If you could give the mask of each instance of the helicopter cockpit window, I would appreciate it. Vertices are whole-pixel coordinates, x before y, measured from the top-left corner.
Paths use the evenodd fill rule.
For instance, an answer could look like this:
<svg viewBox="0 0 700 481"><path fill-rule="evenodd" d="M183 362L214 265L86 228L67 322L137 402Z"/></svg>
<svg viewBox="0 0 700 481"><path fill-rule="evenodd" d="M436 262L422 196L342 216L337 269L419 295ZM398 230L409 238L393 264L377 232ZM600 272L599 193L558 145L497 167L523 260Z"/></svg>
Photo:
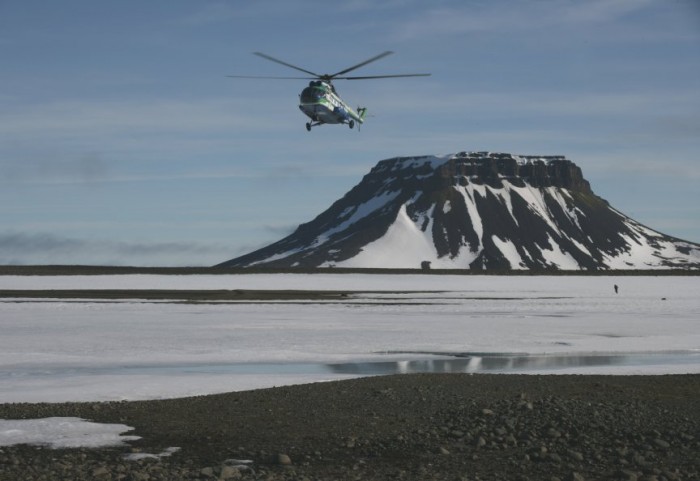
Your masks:
<svg viewBox="0 0 700 481"><path fill-rule="evenodd" d="M300 96L301 103L312 103L316 102L321 99L324 95L324 90L318 87L314 86L309 86L303 90Z"/></svg>

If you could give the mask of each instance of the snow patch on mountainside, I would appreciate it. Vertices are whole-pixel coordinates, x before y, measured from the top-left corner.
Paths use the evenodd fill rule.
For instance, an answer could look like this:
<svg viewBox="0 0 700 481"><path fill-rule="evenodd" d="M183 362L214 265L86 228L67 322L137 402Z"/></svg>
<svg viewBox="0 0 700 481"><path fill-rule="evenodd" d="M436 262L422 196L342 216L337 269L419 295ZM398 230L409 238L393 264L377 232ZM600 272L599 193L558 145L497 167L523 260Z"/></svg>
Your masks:
<svg viewBox="0 0 700 481"><path fill-rule="evenodd" d="M636 268L649 269L664 268L664 261L669 262L674 262L680 265L689 262L697 262L698 252L696 248L693 257L692 250L690 255L679 251L677 245L671 242L659 238L652 244L641 241L636 237L627 236L623 236L628 247L622 252L617 253L615 256L606 256L605 262L611 269L623 269ZM640 232L646 231L647 229L635 223L628 223L629 227L635 231Z"/></svg>
<svg viewBox="0 0 700 481"><path fill-rule="evenodd" d="M507 239L501 239L497 236L493 235L492 239L494 243L508 261L510 264L510 268L518 270L525 268L525 265L513 242Z"/></svg>
<svg viewBox="0 0 700 481"><path fill-rule="evenodd" d="M453 154L448 154L446 155L443 154L439 155L432 155L403 159L403 162L395 164L393 170L404 169L415 169L427 167L434 170L444 164L452 158L453 158Z"/></svg>
<svg viewBox="0 0 700 481"><path fill-rule="evenodd" d="M415 224L407 214L406 205L402 205L395 222L389 228L384 236L377 240L366 245L359 254L346 261L336 263L336 267L365 267L369 265L381 265L387 268L417 268L416 259L431 261L437 261L437 255L432 239Z"/></svg>
<svg viewBox="0 0 700 481"><path fill-rule="evenodd" d="M400 192L396 191L394 192L386 192L373 198L366 202L361 204L354 208L349 208L341 215L341 219L349 214L349 217L343 220L342 223L326 231L316 239L315 245L319 245L324 243L333 235L344 230L361 219L374 212L383 208L388 203L396 198Z"/></svg>
<svg viewBox="0 0 700 481"><path fill-rule="evenodd" d="M552 266L561 269L571 270L581 268L575 260L569 253L564 251L554 239L549 234L548 236L549 247L545 246L541 247L541 253L545 260Z"/></svg>
<svg viewBox="0 0 700 481"><path fill-rule="evenodd" d="M483 224L480 216L475 204L475 188L480 186L475 186L471 184L457 190L464 198L465 204L472 227L476 233L480 242L480 246L475 246L477 251L481 246L481 240L483 237Z"/></svg>

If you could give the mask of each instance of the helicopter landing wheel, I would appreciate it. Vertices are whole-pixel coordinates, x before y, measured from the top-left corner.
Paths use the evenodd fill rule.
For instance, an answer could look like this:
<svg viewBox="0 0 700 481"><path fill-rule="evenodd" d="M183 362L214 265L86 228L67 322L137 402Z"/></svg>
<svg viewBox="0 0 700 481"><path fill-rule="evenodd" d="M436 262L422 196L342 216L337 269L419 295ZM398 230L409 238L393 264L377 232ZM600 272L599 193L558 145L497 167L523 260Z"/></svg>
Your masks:
<svg viewBox="0 0 700 481"><path fill-rule="evenodd" d="M307 131L311 131L312 126L310 122L308 122L304 125L306 125L306 129Z"/></svg>
<svg viewBox="0 0 700 481"><path fill-rule="evenodd" d="M350 120L349 123L349 128L352 129L353 129L355 124L354 120Z"/></svg>

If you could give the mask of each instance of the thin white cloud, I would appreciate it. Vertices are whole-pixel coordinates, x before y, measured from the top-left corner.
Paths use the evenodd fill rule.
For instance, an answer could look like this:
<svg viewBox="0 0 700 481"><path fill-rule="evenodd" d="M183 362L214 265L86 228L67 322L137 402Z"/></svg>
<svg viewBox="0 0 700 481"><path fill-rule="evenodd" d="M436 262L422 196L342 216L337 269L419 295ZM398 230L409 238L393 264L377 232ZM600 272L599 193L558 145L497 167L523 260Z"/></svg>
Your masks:
<svg viewBox="0 0 700 481"><path fill-rule="evenodd" d="M574 0L556 0L552 1L517 2L476 2L460 3L456 5L432 7L405 20L399 20L393 30L393 36L401 40L430 37L437 35L447 35L490 32L508 34L515 32L530 31L554 27L559 29L611 22L621 17L647 8L654 1L650 0L631 1L627 0L592 0L581 2Z"/></svg>
<svg viewBox="0 0 700 481"><path fill-rule="evenodd" d="M160 265L200 266L221 262L230 256L233 249L227 246L190 242L123 242L111 240L89 240L65 237L46 233L0 233L0 264L26 264L129 265L155 266Z"/></svg>
<svg viewBox="0 0 700 481"><path fill-rule="evenodd" d="M692 106L700 104L700 93L679 91L582 93L552 92L453 92L450 96L420 94L420 85L406 90L378 89L370 110L378 119L369 118L367 131L350 133L338 127L325 127L321 140L301 133L303 119L297 111L273 104L268 106L273 113L256 111L257 99L208 99L188 101L112 102L64 101L35 105L21 111L10 109L0 113L0 173L4 182L74 183L115 181L119 182L257 176L265 174L251 157L252 136L259 138L260 152L264 152L267 168L275 168L276 175L286 175L285 164L279 164L286 152L297 152L296 157L287 160L286 166L303 161L307 168L329 151L400 154L423 136L414 134L407 145L397 134L376 136L372 124L376 123L386 132L391 132L392 124L385 118L399 115L407 119L414 115L418 123L422 111L440 112L440 117L462 126L473 139L499 138L514 145L519 141L523 149L546 137L599 144L609 141L594 128L580 131L574 121L597 119L598 125L618 119L613 132L617 140L685 138L692 140L700 121ZM190 167L161 169L157 172L119 168L122 159L137 159L139 164L150 159L165 160L186 159ZM339 168L347 173L348 169L328 162L327 158L313 169L314 176L337 175ZM197 161L202 154L231 158L232 163L226 168ZM447 134L431 131L421 152ZM289 133L293 134L282 142L269 142ZM270 122L270 115L280 115L280 121ZM450 148L451 142L438 147L442 151ZM635 119L636 125L630 124L622 119ZM15 154L12 145L21 146ZM245 142L247 151L240 151Z"/></svg>
<svg viewBox="0 0 700 481"><path fill-rule="evenodd" d="M251 19L257 17L285 16L288 12L302 8L297 2L291 2L283 0L277 0L275 1L267 0L258 2L237 1L205 2L193 2L195 9L178 19L177 23L199 27L213 24L230 22L242 19Z"/></svg>
<svg viewBox="0 0 700 481"><path fill-rule="evenodd" d="M211 2L199 3L192 3L197 6L197 9L177 20L180 24L199 26L222 22L230 21L240 16L244 7L241 2Z"/></svg>
<svg viewBox="0 0 700 481"><path fill-rule="evenodd" d="M142 100L138 99L114 101L62 100L26 106L20 111L6 110L0 114L0 131L6 134L19 135L30 132L36 133L40 132L44 135L74 133L83 136L90 135L100 131L108 132L112 135L127 131L167 132L180 131L192 132L231 129L256 129L265 125L265 120L260 116L253 115L255 111L251 102L240 99L225 99L218 98L187 101L171 100Z"/></svg>
<svg viewBox="0 0 700 481"><path fill-rule="evenodd" d="M584 115L626 115L652 111L658 109L665 111L674 110L689 110L688 103L700 100L700 92L673 92L635 93L629 92L607 93L537 92L508 91L504 92L451 92L450 95L429 97L419 96L411 97L411 102L406 102L406 96L382 96L376 104L387 111L396 112L421 111L430 107L443 113L476 112L487 114L507 112L514 114L579 116Z"/></svg>
<svg viewBox="0 0 700 481"><path fill-rule="evenodd" d="M9 182L19 181L62 182L85 182L115 180L149 180L157 178L201 178L223 176L251 175L246 163L234 163L225 170L202 167L200 158L216 156L237 160L236 156L250 157L250 152L240 150L244 144L249 148L257 137L262 141L299 127L286 109L279 108L277 113L273 102L265 106L265 101L256 98L244 99L206 98L192 101L159 99L146 101L134 100L112 101L66 100L29 105L21 109L8 106L0 112L0 181ZM164 173L161 165L158 172L148 172L149 161L168 162L174 166L179 158L197 164L184 173L170 166ZM270 123L270 116L278 113L284 121ZM128 164L132 164L129 172L120 167Z"/></svg>
<svg viewBox="0 0 700 481"><path fill-rule="evenodd" d="M684 159L678 159L672 153L668 156L661 154L657 151L650 152L642 148L630 148L618 153L599 153L588 159L591 172L604 173L613 178L627 178L631 176L644 177L654 179L679 179L683 181L700 181L700 172L697 168L694 159L689 162Z"/></svg>

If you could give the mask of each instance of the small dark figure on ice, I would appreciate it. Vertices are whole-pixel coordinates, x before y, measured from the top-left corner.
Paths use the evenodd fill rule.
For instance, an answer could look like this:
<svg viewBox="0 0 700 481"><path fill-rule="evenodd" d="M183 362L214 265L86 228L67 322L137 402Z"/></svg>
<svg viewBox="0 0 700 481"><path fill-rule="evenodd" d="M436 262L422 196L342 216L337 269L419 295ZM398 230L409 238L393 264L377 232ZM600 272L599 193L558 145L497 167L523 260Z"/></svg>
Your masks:
<svg viewBox="0 0 700 481"><path fill-rule="evenodd" d="M618 292L618 286L616 283L614 286L614 290L617 295Z"/></svg>

